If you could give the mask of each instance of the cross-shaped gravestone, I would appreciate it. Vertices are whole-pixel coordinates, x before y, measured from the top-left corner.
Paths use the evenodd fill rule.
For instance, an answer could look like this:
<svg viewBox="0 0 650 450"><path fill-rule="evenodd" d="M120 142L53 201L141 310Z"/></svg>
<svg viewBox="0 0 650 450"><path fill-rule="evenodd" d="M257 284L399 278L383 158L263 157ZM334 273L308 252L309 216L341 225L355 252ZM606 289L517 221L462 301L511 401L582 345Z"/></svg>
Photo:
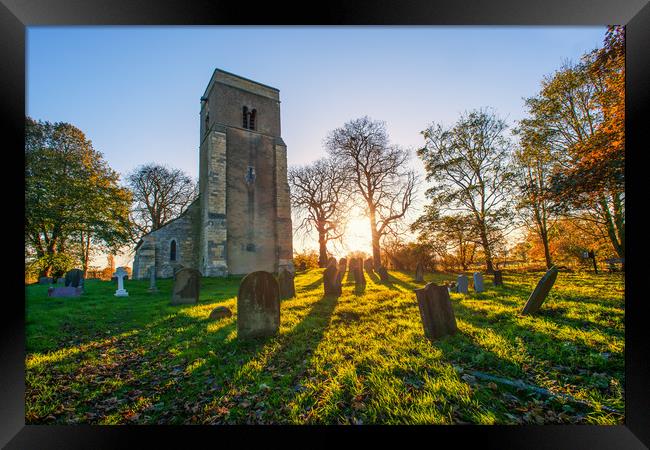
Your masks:
<svg viewBox="0 0 650 450"><path fill-rule="evenodd" d="M117 278L118 284L118 288L114 295L120 297L124 297L129 296L128 292L124 288L124 279L128 274L126 270L122 267L118 267L116 271L113 275Z"/></svg>

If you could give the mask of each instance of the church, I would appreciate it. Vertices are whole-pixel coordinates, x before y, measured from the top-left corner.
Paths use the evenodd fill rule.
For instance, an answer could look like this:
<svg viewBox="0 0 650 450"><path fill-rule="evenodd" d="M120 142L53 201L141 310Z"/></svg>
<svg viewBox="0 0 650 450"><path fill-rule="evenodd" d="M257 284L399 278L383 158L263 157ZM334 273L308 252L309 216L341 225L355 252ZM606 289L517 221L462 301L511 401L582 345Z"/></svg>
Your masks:
<svg viewBox="0 0 650 450"><path fill-rule="evenodd" d="M279 90L216 68L201 99L200 121L199 174L199 196L183 213L160 228L143 236L137 245L132 272L133 279L146 279L152 266L159 278L171 278L176 270L183 267L198 269L203 276L209 277L246 274L258 270L277 272L284 268L293 272L292 230L289 187L287 177L287 148L281 136Z"/></svg>

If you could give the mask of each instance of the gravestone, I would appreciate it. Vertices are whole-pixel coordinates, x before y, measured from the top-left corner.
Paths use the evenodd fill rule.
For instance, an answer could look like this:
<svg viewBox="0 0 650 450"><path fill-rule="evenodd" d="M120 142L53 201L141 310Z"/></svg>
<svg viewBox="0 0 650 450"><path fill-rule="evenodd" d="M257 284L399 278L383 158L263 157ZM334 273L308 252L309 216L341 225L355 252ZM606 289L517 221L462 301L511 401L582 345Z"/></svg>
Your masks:
<svg viewBox="0 0 650 450"><path fill-rule="evenodd" d="M184 269L185 267L182 265L178 265L174 267L173 268L172 276L175 281L176 277L176 276L179 271Z"/></svg>
<svg viewBox="0 0 650 450"><path fill-rule="evenodd" d="M64 284L65 282L65 278L61 277L63 278L58 278L57 280L57 284Z"/></svg>
<svg viewBox="0 0 650 450"><path fill-rule="evenodd" d="M342 286L337 265L335 259L333 263L331 260L323 274L324 295L341 295L342 291Z"/></svg>
<svg viewBox="0 0 650 450"><path fill-rule="evenodd" d="M272 274L264 271L257 271L249 274L243 279L240 285L237 298L237 328L238 338L243 339L271 336L276 334L279 330L280 320L280 293L278 283Z"/></svg>
<svg viewBox="0 0 650 450"><path fill-rule="evenodd" d="M284 268L279 272L278 278L278 282L280 291L280 298L283 299L291 298L296 296L295 291L294 279L294 275L290 272Z"/></svg>
<svg viewBox="0 0 650 450"><path fill-rule="evenodd" d="M80 297L84 290L80 287L74 287L68 286L70 287L48 287L48 297Z"/></svg>
<svg viewBox="0 0 650 450"><path fill-rule="evenodd" d="M357 261L354 267L353 272L355 283L355 290L361 290L365 289L366 283L364 272L361 261Z"/></svg>
<svg viewBox="0 0 650 450"><path fill-rule="evenodd" d="M373 272L374 268L374 263L372 258L369 258L365 260L363 264L365 270L369 272Z"/></svg>
<svg viewBox="0 0 650 450"><path fill-rule="evenodd" d="M150 266L149 270L150 284L148 291L153 293L158 292L158 289L156 285L156 271L155 266Z"/></svg>
<svg viewBox="0 0 650 450"><path fill-rule="evenodd" d="M387 282L385 281L389 281L389 275L386 268L387 267L381 266L376 271L382 281Z"/></svg>
<svg viewBox="0 0 650 450"><path fill-rule="evenodd" d="M474 288L475 292L483 292L484 290L484 286L483 277L481 273L476 271L473 275Z"/></svg>
<svg viewBox="0 0 650 450"><path fill-rule="evenodd" d="M494 286L503 286L502 270L495 270L494 273L494 278L493 282Z"/></svg>
<svg viewBox="0 0 650 450"><path fill-rule="evenodd" d="M347 260L346 258L342 258L339 260L338 267L340 273L341 271L341 276L342 278L345 274L347 270L348 266Z"/></svg>
<svg viewBox="0 0 650 450"><path fill-rule="evenodd" d="M336 259L335 257L331 257L328 259L327 266L330 266L328 265L333 264L337 265L338 264Z"/></svg>
<svg viewBox="0 0 650 450"><path fill-rule="evenodd" d="M546 298L556 279L558 274L558 269L553 265L540 280L528 299L526 304L522 310L522 314L533 314L537 312Z"/></svg>
<svg viewBox="0 0 650 450"><path fill-rule="evenodd" d="M201 274L198 270L189 268L183 268L176 272L173 285L171 301L171 305L186 304L194 304L198 303L200 287Z"/></svg>
<svg viewBox="0 0 650 450"><path fill-rule="evenodd" d="M468 292L468 278L467 276L463 274L464 275L458 275L456 284L457 288L457 292L460 293L467 294Z"/></svg>
<svg viewBox="0 0 650 450"><path fill-rule="evenodd" d="M209 316L210 321L211 320L219 320L223 318L231 317L232 316L232 312L229 308L222 306L218 306L212 310Z"/></svg>
<svg viewBox="0 0 650 450"><path fill-rule="evenodd" d="M80 269L72 269L65 274L65 285L66 287L70 286L75 287L83 287L83 271Z"/></svg>
<svg viewBox="0 0 650 450"><path fill-rule="evenodd" d="M114 295L120 297L125 297L129 296L128 292L124 288L124 279L127 275L127 272L124 267L118 267L114 275L117 279L118 284L118 288Z"/></svg>
<svg viewBox="0 0 650 450"><path fill-rule="evenodd" d="M456 333L457 329L456 321L447 287L435 285L434 283L429 283L423 288L413 290L415 291L425 335L430 339L436 339L446 335L452 335Z"/></svg>
<svg viewBox="0 0 650 450"><path fill-rule="evenodd" d="M53 278L49 277L40 277L38 283L38 284L42 285L51 284L53 283Z"/></svg>
<svg viewBox="0 0 650 450"><path fill-rule="evenodd" d="M416 266L415 275L415 281L418 282L424 282L424 277L423 279L424 273L423 266L421 262L418 262Z"/></svg>

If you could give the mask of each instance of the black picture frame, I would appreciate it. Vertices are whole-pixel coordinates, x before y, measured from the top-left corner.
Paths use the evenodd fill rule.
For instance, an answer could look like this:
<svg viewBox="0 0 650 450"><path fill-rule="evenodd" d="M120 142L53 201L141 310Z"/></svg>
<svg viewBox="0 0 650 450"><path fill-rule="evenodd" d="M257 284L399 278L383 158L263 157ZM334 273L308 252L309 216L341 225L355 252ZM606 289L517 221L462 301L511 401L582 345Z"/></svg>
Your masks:
<svg viewBox="0 0 650 450"><path fill-rule="evenodd" d="M81 0L0 0L0 47L2 66L0 70L1 108L6 131L2 138L3 155L19 155L24 146L26 26L42 25L321 25L626 25L626 145L628 149L626 160L626 198L633 207L627 209L627 233L636 247L626 246L625 330L626 334L626 425L615 426L544 425L540 426L472 426L325 428L317 428L320 443L332 434L346 440L353 436L384 439L387 434L395 435L406 444L417 445L410 435L429 445L439 445L442 438L456 447L472 442L481 448L572 449L634 449L650 447L650 387L648 317L644 304L646 295L641 271L645 247L636 245L643 243L644 168L642 158L650 140L650 127L645 120L650 104L650 6L647 0L553 0L520 2L516 0L408 1L351 1L339 0L318 4L205 1L183 2L164 0L121 1ZM115 448L135 446L134 438L150 443L157 441L169 445L202 445L194 439L201 433L213 445L242 445L241 432L247 440L254 435L263 440L271 433L290 430L301 434L315 431L315 427L258 427L251 431L248 427L56 426L26 426L24 419L25 366L24 292L17 288L14 296L5 291L1 319L0 359L2 366L0 377L0 445L12 449L53 448ZM25 178L16 166L22 158L5 166L5 200L14 200L18 206L7 210L6 217L18 215L25 205L21 193ZM5 231L5 240L15 244L16 259L7 257L9 272L4 283L19 286L24 275L17 256L25 251L18 239L8 239ZM7 224L20 236L21 220L13 219ZM303 443L306 438L291 439Z"/></svg>

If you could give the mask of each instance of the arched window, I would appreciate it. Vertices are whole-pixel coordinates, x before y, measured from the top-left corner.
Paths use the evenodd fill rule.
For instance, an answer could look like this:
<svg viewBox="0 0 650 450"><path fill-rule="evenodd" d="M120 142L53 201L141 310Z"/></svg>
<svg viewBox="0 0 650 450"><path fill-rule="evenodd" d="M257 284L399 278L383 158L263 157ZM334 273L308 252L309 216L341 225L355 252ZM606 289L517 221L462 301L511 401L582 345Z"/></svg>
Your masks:
<svg viewBox="0 0 650 450"><path fill-rule="evenodd" d="M248 109L245 105L243 108L243 128L247 129L248 128L249 120L249 114Z"/></svg>
<svg viewBox="0 0 650 450"><path fill-rule="evenodd" d="M249 129L254 130L255 130L256 120L256 109L254 109L250 112L249 125Z"/></svg>
<svg viewBox="0 0 650 450"><path fill-rule="evenodd" d="M176 261L176 241L174 240L172 240L170 244L170 261Z"/></svg>

